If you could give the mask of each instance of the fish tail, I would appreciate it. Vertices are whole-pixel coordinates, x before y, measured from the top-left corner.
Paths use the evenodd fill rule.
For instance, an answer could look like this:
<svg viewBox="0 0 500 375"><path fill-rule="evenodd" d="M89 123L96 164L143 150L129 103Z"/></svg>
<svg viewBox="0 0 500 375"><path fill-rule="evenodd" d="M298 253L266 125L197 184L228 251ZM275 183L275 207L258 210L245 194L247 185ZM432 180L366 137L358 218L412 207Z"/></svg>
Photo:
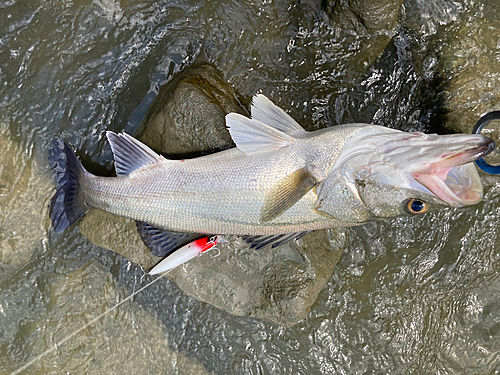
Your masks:
<svg viewBox="0 0 500 375"><path fill-rule="evenodd" d="M55 138L52 142L48 155L49 164L53 170L56 181L56 192L51 200L49 212L55 233L62 231L71 225L84 215L88 209L85 203L81 189L81 179L87 173L73 151L68 144L59 138Z"/></svg>

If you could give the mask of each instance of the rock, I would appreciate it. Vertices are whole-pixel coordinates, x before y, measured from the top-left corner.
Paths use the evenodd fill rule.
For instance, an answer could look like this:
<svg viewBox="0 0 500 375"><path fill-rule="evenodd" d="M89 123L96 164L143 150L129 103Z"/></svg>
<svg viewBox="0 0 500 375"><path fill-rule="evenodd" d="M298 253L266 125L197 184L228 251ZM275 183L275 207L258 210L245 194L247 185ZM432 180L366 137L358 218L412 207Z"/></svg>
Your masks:
<svg viewBox="0 0 500 375"><path fill-rule="evenodd" d="M444 97L444 110L446 114L446 127L455 132L470 133L475 124L483 114L495 110L500 110L500 61L498 53L498 49L500 38L500 23L493 8L489 17L483 16L480 9L470 10L459 22L449 24L442 34L444 38L440 63L441 79L442 83L440 89ZM476 21L481 18L481 22Z"/></svg>
<svg viewBox="0 0 500 375"><path fill-rule="evenodd" d="M393 31L396 26L398 20L399 10L402 4L402 0L326 0L324 3L324 9L329 16L332 22L343 28L352 29L359 33L365 33L374 34L382 32L389 33Z"/></svg>
<svg viewBox="0 0 500 375"><path fill-rule="evenodd" d="M134 220L114 215L98 209L91 209L79 223L79 230L96 245L106 249L121 253L126 252L124 255L132 262L138 264L146 270L150 269L161 260L150 252L144 244L137 232Z"/></svg>
<svg viewBox="0 0 500 375"><path fill-rule="evenodd" d="M171 271L167 276L174 281L188 295L236 315L255 317L285 326L292 326L306 317L313 303L330 278L342 252L343 236L334 239L324 231L316 231L302 238L299 243L292 241L273 249L267 248L257 250L251 249L239 238L233 239L227 244L219 244L220 254L213 250Z"/></svg>
<svg viewBox="0 0 500 375"><path fill-rule="evenodd" d="M291 326L306 317L310 308L330 278L342 252L342 241L332 240L332 235L327 235L326 231L318 231L304 237L299 244L293 241L273 249L252 250L244 241L235 237L227 244L218 244L219 252L212 250L171 271L166 276L177 283L180 289L192 297L213 305L234 315L251 316L284 326ZM231 147L232 142L225 126L225 115L230 111L249 113L239 103L237 94L223 79L222 74L209 65L202 65L186 70L160 90L161 95L156 99L138 132L138 138L157 151L170 154L196 154ZM80 221L79 230L95 244L121 254L147 270L159 260L151 254L142 243L132 220L117 217L99 210L93 210Z"/></svg>
<svg viewBox="0 0 500 375"><path fill-rule="evenodd" d="M30 258L36 247L41 244L46 235L46 228L49 224L47 220L47 214L45 210L41 210L45 197L50 195L50 191L53 187L52 177L43 170L35 160L25 152L23 147L14 140L5 124L0 123L0 253L0 262L2 262L0 280L7 278L10 271L26 263Z"/></svg>
<svg viewBox="0 0 500 375"><path fill-rule="evenodd" d="M353 80L359 77L369 66L373 64L385 49L395 34L395 28L397 24L399 11L403 0L326 0L322 2L324 10L330 20L330 24L334 25L346 30L345 37L348 40L354 45L359 45L359 52L355 54L356 58L349 62L349 69L357 73L353 78ZM350 52L343 50L342 54L347 60Z"/></svg>
<svg viewBox="0 0 500 375"><path fill-rule="evenodd" d="M227 149L235 146L225 126L225 114L232 112L236 112L246 115L250 114L242 105L240 99L234 90L225 80L221 72L207 64L187 68L167 84L161 87L158 94L146 114L144 121L136 132L135 136L154 150L169 155L175 155L198 154L202 151L206 153Z"/></svg>
<svg viewBox="0 0 500 375"><path fill-rule="evenodd" d="M165 332L160 321L136 304L124 304L87 327L56 349L57 355L50 355L41 358L33 365L32 372L50 373L60 372L60 368L73 368L82 373L91 374L113 373L120 369L126 368L126 373L136 374L142 372L145 368L154 373L208 374L202 364L195 359L187 357L170 348L165 338ZM47 313L40 317L38 324L25 326L24 335L30 329L35 330L39 327L51 328L42 331L38 340L33 345L33 353L40 353L52 347L82 328L90 321L116 304L127 293L117 286L111 273L97 262L90 262L83 267L65 276L60 277L59 282L50 286L47 304ZM155 354L155 360L151 362L151 353Z"/></svg>

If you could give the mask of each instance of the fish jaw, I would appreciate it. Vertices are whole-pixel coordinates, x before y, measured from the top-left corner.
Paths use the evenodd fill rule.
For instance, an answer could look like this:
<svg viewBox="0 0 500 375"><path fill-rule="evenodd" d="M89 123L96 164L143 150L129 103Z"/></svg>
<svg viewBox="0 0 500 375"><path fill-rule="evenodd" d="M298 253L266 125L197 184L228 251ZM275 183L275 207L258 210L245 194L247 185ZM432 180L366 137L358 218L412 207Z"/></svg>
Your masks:
<svg viewBox="0 0 500 375"><path fill-rule="evenodd" d="M457 206L472 205L481 201L483 196L483 191L481 182L476 167L471 163L451 168L444 168L439 170L435 173L417 174L413 175L414 179L424 186L438 198L442 200L451 206Z"/></svg>
<svg viewBox="0 0 500 375"><path fill-rule="evenodd" d="M351 201L358 202L359 212L366 210L363 217L372 218L391 218L403 213L406 202L414 197L435 207L472 205L478 203L483 197L482 185L476 168L473 162L487 154L494 148L494 143L491 139L478 135L455 134L451 135L443 135L416 133L406 133L374 126L371 130L371 134L363 135L345 147L333 168L344 181L350 182L348 186L351 193Z"/></svg>
<svg viewBox="0 0 500 375"><path fill-rule="evenodd" d="M426 162L415 167L411 174L413 178L440 199L451 206L457 206L472 205L481 201L483 196L483 190L479 175L473 162L481 158L491 152L495 146L494 142L490 139L482 136L456 135L455 137L449 136L444 136L446 140L452 140L452 143L439 145L441 151L435 147L430 150Z"/></svg>

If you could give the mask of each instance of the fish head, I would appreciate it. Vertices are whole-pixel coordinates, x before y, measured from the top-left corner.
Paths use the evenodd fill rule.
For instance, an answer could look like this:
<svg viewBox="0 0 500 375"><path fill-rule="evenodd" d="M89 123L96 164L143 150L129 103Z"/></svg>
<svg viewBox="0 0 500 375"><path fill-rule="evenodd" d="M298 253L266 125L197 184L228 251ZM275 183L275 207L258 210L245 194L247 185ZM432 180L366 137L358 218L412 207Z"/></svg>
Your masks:
<svg viewBox="0 0 500 375"><path fill-rule="evenodd" d="M477 134L472 135L460 134L446 135L426 134L418 132L408 133L382 128L379 133L358 137L345 146L324 184L318 188L318 208L338 219L360 223L375 219L392 218L403 214L420 215L432 209L448 206L457 207L476 204L482 200L483 190L479 175L473 162L492 151L495 145L491 139ZM344 206L335 212L336 203ZM341 197L337 203L333 194Z"/></svg>

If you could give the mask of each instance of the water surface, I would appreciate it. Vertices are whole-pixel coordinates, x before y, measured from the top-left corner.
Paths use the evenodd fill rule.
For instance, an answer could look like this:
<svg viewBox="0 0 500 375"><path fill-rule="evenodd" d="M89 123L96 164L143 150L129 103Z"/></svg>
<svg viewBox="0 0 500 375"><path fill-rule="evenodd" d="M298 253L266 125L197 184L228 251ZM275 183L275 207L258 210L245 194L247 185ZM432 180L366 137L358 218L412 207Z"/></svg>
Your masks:
<svg viewBox="0 0 500 375"><path fill-rule="evenodd" d="M353 121L370 122L406 130L443 131L443 107L453 87L443 85L464 70L463 61L447 70L439 71L443 55L456 55L458 47L450 42L464 37L458 30L463 26L498 36L498 5L493 1L406 0L397 31L378 59L370 53L370 38L343 31L332 26L314 2L123 1L46 1L10 0L0 4L0 373L15 371L148 282L141 269L120 256L92 245L74 228L54 235L47 217L47 200L52 194L52 177L46 161L48 144L55 135L68 141L92 172L110 173L113 158L104 136L106 130L134 132L159 88L181 69L200 58L216 65L239 92L249 96L260 90L289 111L308 130ZM485 202L473 207L443 210L420 218L406 218L370 224L349 230L343 258L307 318L292 328L284 328L251 318L235 317L186 296L169 280L159 281L29 367L25 373L209 373L288 374L292 373L477 374L500 373L500 249L498 228L500 186L496 177L484 177L486 192ZM467 42L481 47L480 37L467 36ZM493 81L499 71L483 73Z"/></svg>

